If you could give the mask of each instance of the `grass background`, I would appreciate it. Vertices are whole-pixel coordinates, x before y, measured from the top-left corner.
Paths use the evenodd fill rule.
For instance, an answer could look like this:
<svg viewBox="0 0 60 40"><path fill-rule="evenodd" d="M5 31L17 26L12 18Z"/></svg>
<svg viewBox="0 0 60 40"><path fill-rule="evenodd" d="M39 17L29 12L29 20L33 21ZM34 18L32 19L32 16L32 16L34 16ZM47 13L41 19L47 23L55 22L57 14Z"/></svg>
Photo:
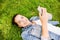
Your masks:
<svg viewBox="0 0 60 40"><path fill-rule="evenodd" d="M53 20L55 20L60 21L60 0L0 0L0 40L22 40L21 35L21 28L16 27L16 26L11 24L11 22L13 15L18 13L25 16L29 18L33 16L37 16L38 15L37 8L39 4L41 6L47 8L48 12L50 12L53 16ZM58 25L59 27L60 25L60 24Z"/></svg>

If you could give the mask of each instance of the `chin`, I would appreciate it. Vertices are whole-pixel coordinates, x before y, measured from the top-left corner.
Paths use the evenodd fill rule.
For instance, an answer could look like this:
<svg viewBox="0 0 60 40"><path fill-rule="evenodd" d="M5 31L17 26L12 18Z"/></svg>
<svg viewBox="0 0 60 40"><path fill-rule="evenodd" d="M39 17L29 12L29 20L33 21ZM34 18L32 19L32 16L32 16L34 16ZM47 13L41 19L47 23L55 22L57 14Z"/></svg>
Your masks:
<svg viewBox="0 0 60 40"><path fill-rule="evenodd" d="M28 26L26 25L22 26L24 27Z"/></svg>

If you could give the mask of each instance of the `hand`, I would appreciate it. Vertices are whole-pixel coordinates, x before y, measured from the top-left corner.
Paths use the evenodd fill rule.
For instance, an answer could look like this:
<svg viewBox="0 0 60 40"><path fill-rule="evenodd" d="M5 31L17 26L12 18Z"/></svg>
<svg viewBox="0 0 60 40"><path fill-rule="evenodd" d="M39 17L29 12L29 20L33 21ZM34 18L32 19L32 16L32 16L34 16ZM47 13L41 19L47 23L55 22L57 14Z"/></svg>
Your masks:
<svg viewBox="0 0 60 40"><path fill-rule="evenodd" d="M47 11L46 8L41 7L42 12L42 16L39 12L39 16L42 24L46 24L48 21Z"/></svg>

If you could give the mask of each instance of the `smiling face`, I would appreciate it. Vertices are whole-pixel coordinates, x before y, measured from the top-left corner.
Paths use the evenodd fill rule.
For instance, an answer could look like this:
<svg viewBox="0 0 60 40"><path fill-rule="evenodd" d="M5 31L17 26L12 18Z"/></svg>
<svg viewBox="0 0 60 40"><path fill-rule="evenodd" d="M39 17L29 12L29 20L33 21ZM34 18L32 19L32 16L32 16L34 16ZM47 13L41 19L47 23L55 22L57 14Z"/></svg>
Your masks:
<svg viewBox="0 0 60 40"><path fill-rule="evenodd" d="M26 17L21 15L18 15L16 16L14 22L15 20L15 24L16 22L19 27L23 27L27 26L30 22Z"/></svg>

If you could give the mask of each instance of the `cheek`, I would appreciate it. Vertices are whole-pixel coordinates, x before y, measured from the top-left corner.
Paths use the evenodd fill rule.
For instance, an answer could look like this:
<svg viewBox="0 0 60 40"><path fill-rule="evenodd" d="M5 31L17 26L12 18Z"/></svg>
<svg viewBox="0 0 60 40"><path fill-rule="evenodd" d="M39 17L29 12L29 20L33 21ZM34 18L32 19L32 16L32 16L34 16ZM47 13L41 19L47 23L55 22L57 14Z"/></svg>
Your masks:
<svg viewBox="0 0 60 40"><path fill-rule="evenodd" d="M27 23L18 23L18 26L23 26Z"/></svg>
<svg viewBox="0 0 60 40"><path fill-rule="evenodd" d="M22 27L22 24L18 24L19 27Z"/></svg>

